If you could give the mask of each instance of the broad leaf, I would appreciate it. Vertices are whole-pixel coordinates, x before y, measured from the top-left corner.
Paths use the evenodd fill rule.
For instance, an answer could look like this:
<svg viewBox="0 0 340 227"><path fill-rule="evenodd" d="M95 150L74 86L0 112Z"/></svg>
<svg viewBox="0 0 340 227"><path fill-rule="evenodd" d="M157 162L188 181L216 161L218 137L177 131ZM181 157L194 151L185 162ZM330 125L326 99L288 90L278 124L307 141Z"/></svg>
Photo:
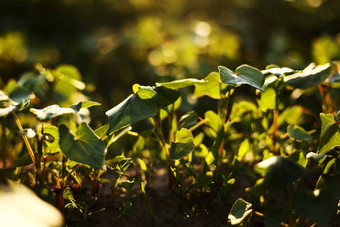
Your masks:
<svg viewBox="0 0 340 227"><path fill-rule="evenodd" d="M14 105L10 105L4 108L0 108L0 117L6 116L11 113L14 112L20 111L24 109L28 106L29 102L28 100L25 104L24 102Z"/></svg>
<svg viewBox="0 0 340 227"><path fill-rule="evenodd" d="M333 114L327 114L321 113L320 116L322 125L321 128L320 142L319 149L319 153L327 152L337 146L340 146L340 124L337 123L332 115Z"/></svg>
<svg viewBox="0 0 340 227"><path fill-rule="evenodd" d="M201 97L205 95L206 95L214 99L220 99L221 97L220 90L226 89L227 85L221 82L219 74L216 72L212 72L205 78L204 79L205 82L203 83L199 83L195 84L195 90L193 96L197 98Z"/></svg>
<svg viewBox="0 0 340 227"><path fill-rule="evenodd" d="M75 135L69 130L67 126L63 125L59 126L59 137L60 135L59 145L63 153L70 159L77 162L89 165L95 168L100 169L105 169L104 162L104 158L106 150L106 145L94 132L86 123L82 123L77 130Z"/></svg>
<svg viewBox="0 0 340 227"><path fill-rule="evenodd" d="M236 200L232 207L230 212L229 213L228 218L232 226L233 225L237 225L241 223L248 215L252 213L252 208L251 210L252 204L246 201L241 198L237 199L239 200Z"/></svg>
<svg viewBox="0 0 340 227"><path fill-rule="evenodd" d="M172 89L176 89L181 88L192 86L196 84L205 83L205 81L204 80L200 80L192 78L188 78L186 79L176 80L174 81L162 83L156 83L156 85L161 86Z"/></svg>
<svg viewBox="0 0 340 227"><path fill-rule="evenodd" d="M142 120L147 119L156 115L157 111L157 93L151 89L147 89L143 88L138 90L135 94L131 95L122 102L105 113L108 117L109 121L109 127L108 134L110 134L116 130Z"/></svg>
<svg viewBox="0 0 340 227"><path fill-rule="evenodd" d="M330 76L333 71L333 68L331 64L326 64L317 66L313 63L308 66L302 71L288 76L284 77L284 82L288 85L292 86L296 88L306 89L310 87L318 85L320 83L325 80Z"/></svg>
<svg viewBox="0 0 340 227"><path fill-rule="evenodd" d="M295 125L296 126L289 125L287 129L287 130L289 137L293 139L293 140L304 141L308 141L312 140L312 138L304 129L300 127Z"/></svg>
<svg viewBox="0 0 340 227"><path fill-rule="evenodd" d="M175 142L171 143L170 156L171 159L180 159L189 154L193 151L195 144L194 146L193 136L191 132L187 129L185 128L183 128L176 132L175 137Z"/></svg>
<svg viewBox="0 0 340 227"><path fill-rule="evenodd" d="M241 65L236 69L234 74L230 69L222 66L218 66L219 70L220 78L222 82L233 86L237 86L243 84L247 84L262 91L263 91L262 87L264 83L264 75L257 69L247 65Z"/></svg>

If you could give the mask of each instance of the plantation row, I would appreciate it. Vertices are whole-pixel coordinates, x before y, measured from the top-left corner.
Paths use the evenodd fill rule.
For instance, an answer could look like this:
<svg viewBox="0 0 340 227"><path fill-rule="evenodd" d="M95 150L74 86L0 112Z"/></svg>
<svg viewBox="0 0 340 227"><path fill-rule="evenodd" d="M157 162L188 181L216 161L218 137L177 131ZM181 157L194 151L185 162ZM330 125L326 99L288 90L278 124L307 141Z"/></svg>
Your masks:
<svg viewBox="0 0 340 227"><path fill-rule="evenodd" d="M152 86L132 85L133 93L119 104L106 111L107 123L95 129L90 127L90 114L100 103L88 100L85 94L86 88L76 68L64 65L52 70L36 65L34 72L24 74L18 81L10 80L0 92L1 142L1 154L2 168L0 172L1 181L11 184L20 183L30 186L42 199L51 198L67 219L72 219L73 210L79 210L85 222L90 215L100 211L91 209L97 199L102 184L111 184L114 190L125 184L139 184L147 205L150 224L155 225L157 220L148 197L148 186L153 166L158 161L167 166L169 190L178 192L187 199L206 193L219 197L232 199L230 212L226 210L225 218L221 223L234 225L260 222L268 226L290 226L307 225L327 226L339 224L340 174L339 164L340 126L340 89L339 61L331 64L317 65L312 64L303 70L297 70L271 65L262 71L247 65L241 65L234 71L222 66L218 66L219 72L213 72L203 79L184 79L161 83ZM92 198L86 202L80 201L73 196L70 185L82 185L85 176L90 176L92 183ZM134 138L128 152L111 151L111 146L124 137ZM139 179L126 179L125 173L133 162L144 175ZM241 178L247 181L248 186L242 188L239 199L232 198L231 191L240 185L240 174L245 175ZM110 180L101 176L108 171L112 173ZM209 105L203 105L208 98ZM275 197L284 198L278 202ZM190 106L187 102L197 102Z"/></svg>

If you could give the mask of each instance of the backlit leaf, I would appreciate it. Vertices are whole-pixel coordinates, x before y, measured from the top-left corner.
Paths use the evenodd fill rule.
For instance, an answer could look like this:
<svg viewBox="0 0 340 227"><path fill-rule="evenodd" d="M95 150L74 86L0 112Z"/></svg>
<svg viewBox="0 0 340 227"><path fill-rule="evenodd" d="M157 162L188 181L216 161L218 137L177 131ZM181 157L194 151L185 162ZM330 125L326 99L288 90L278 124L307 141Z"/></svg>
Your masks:
<svg viewBox="0 0 340 227"><path fill-rule="evenodd" d="M176 132L175 137L175 142L171 143L170 156L171 159L180 159L184 157L192 152L195 146L194 144L193 137L192 133L187 129L185 128L183 128Z"/></svg>
<svg viewBox="0 0 340 227"><path fill-rule="evenodd" d="M199 83L195 84L195 90L193 96L197 98L201 97L205 95L206 95L214 99L221 99L220 90L226 89L227 85L221 82L219 74L216 72L212 72L205 78L204 79L205 82L203 83Z"/></svg>
<svg viewBox="0 0 340 227"><path fill-rule="evenodd" d="M321 113L320 115L322 127L321 125L321 129L320 142L319 149L319 153L327 152L337 146L340 146L340 124L337 123L332 115L333 114L327 114Z"/></svg>
<svg viewBox="0 0 340 227"><path fill-rule="evenodd" d="M175 89L187 87L197 84L204 83L206 82L204 80L200 80L192 78L188 78L186 79L176 80L174 81L162 83L156 83L156 85L161 86L168 88Z"/></svg>

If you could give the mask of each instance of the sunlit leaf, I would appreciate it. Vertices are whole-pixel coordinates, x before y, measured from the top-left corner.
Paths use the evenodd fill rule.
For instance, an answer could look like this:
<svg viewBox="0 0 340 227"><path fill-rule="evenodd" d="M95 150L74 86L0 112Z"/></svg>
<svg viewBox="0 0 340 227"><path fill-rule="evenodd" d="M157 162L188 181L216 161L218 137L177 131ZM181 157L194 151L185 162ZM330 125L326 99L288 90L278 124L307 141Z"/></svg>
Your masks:
<svg viewBox="0 0 340 227"><path fill-rule="evenodd" d="M59 126L59 145L63 153L70 159L77 162L89 165L95 168L100 169L104 169L104 158L106 150L106 145L94 132L86 123L82 123L77 130L75 135L71 132L67 126L63 125Z"/></svg>
<svg viewBox="0 0 340 227"><path fill-rule="evenodd" d="M330 76L333 71L333 68L331 64L319 65L317 66L313 63L308 66L302 71L288 76L284 77L284 82L288 85L292 86L296 88L306 89L310 87L318 85L320 83L325 80Z"/></svg>
<svg viewBox="0 0 340 227"><path fill-rule="evenodd" d="M312 140L312 138L304 129L299 126L295 125L296 126L289 125L287 128L287 130L289 137L295 140L302 141L308 141Z"/></svg>
<svg viewBox="0 0 340 227"><path fill-rule="evenodd" d="M61 108L59 105L55 104L53 105L52 105L42 109L39 109L31 108L30 111L35 114L38 120L41 121L47 121L53 118L66 114L74 113L74 110L70 108Z"/></svg>
<svg viewBox="0 0 340 227"><path fill-rule="evenodd" d="M212 72L205 78L204 79L205 83L199 83L195 84L195 90L193 96L197 98L206 95L214 99L220 99L221 97L220 90L226 89L227 85L221 82L219 74L216 72Z"/></svg>
<svg viewBox="0 0 340 227"><path fill-rule="evenodd" d="M176 132L175 137L175 142L171 143L170 156L171 159L180 159L184 157L192 152L195 146L194 144L193 137L192 133L187 129L185 128L183 128Z"/></svg>
<svg viewBox="0 0 340 227"><path fill-rule="evenodd" d="M280 68L279 66L275 65L270 65L265 68L267 69L260 71L264 74L272 74L276 76L278 78L282 76L283 75L287 75L295 72L295 70L285 67Z"/></svg>
<svg viewBox="0 0 340 227"><path fill-rule="evenodd" d="M55 153L59 151L60 150L59 145L59 131L57 127L52 125L45 125L43 129L43 135L39 135L45 137L44 140L49 148L51 153ZM39 127L38 130L39 134L41 131L41 127ZM52 139L48 137L53 137L53 139Z"/></svg>
<svg viewBox="0 0 340 227"><path fill-rule="evenodd" d="M187 79L184 79L172 81L170 82L160 83L156 83L156 85L161 86L172 89L176 89L181 88L192 86L196 84L202 84L206 82L203 80L201 80L190 78Z"/></svg>
<svg viewBox="0 0 340 227"><path fill-rule="evenodd" d="M262 91L263 91L262 87L264 83L264 75L257 69L247 65L240 65L235 71L235 73L229 69L225 67L221 66L218 67L219 69L220 78L222 82L233 86L237 86L243 84L247 84Z"/></svg>
<svg viewBox="0 0 340 227"><path fill-rule="evenodd" d="M236 200L232 207L230 212L229 213L228 218L232 226L233 225L237 225L241 223L246 217L252 213L252 208L251 210L252 204L246 201L241 198L237 199L239 200Z"/></svg>
<svg viewBox="0 0 340 227"><path fill-rule="evenodd" d="M116 130L142 120L147 119L156 115L157 111L157 94L154 90L150 89L139 89L135 94L131 95L122 102L105 113L109 119L109 127L108 134L110 134Z"/></svg>
<svg viewBox="0 0 340 227"><path fill-rule="evenodd" d="M321 131L320 138L319 153L327 152L337 146L340 146L340 124L337 123L332 115L333 114L326 114L322 113L320 114L321 122Z"/></svg>
<svg viewBox="0 0 340 227"><path fill-rule="evenodd" d="M84 100L86 101L82 101L69 107L70 108L77 112L81 109L84 108L89 108L89 107L101 105L100 103L92 101L90 101Z"/></svg>

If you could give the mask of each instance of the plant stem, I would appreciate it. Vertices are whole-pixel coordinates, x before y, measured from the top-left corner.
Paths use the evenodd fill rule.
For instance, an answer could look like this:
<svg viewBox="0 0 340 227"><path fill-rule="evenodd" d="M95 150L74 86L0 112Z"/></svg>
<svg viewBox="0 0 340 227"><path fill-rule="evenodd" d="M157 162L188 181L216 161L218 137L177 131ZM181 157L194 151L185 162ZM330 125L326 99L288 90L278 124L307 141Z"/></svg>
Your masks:
<svg viewBox="0 0 340 227"><path fill-rule="evenodd" d="M166 163L168 166L168 174L169 184L169 188L170 190L173 186L175 182L175 176L172 170L171 165L170 153L168 147L168 145L165 140L162 128L162 126L161 120L158 113L153 119L155 123L156 131L157 132L156 135L161 144L162 150L166 158Z"/></svg>
<svg viewBox="0 0 340 227"><path fill-rule="evenodd" d="M64 154L62 160L61 176L60 179L60 188L59 203L59 207L60 211L63 211L64 207L64 191L66 187L66 178L67 174L66 167L67 158Z"/></svg>
<svg viewBox="0 0 340 227"><path fill-rule="evenodd" d="M155 223L154 222L155 219L152 207L147 195L145 191L145 188L143 182L140 182L140 184L141 190L145 200L147 207L148 214L150 222L151 222L151 226L154 226Z"/></svg>
<svg viewBox="0 0 340 227"><path fill-rule="evenodd" d="M33 164L36 164L36 159L33 151L31 147L27 137L26 135L22 135L23 139L30 156L32 160ZM20 121L15 112L12 113L15 119L15 121L20 131L24 130L23 129L22 125L21 125Z"/></svg>
<svg viewBox="0 0 340 227"><path fill-rule="evenodd" d="M272 145L272 150L273 154L276 154L276 148L277 136L278 126L279 108L279 100L280 102L279 95L279 91L281 83L281 80L279 80L277 85L275 87L275 106L273 112L273 128Z"/></svg>

